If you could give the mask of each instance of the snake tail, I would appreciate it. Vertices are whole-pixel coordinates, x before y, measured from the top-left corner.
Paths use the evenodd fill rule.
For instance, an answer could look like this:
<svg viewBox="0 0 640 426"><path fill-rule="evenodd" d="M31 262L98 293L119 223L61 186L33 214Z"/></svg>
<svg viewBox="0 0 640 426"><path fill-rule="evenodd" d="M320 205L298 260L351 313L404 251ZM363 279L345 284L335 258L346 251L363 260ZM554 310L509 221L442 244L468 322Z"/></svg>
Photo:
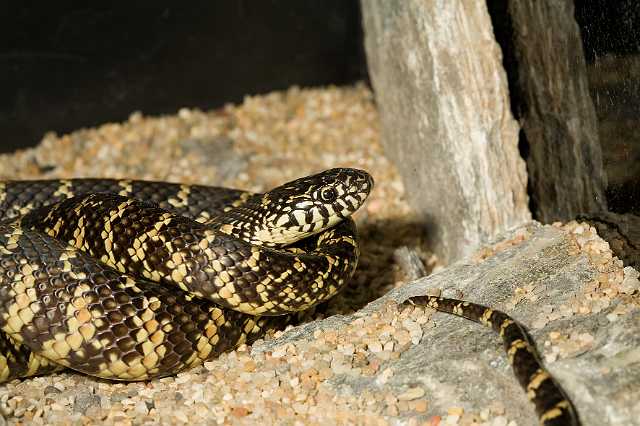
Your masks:
<svg viewBox="0 0 640 426"><path fill-rule="evenodd" d="M416 296L408 299L405 304L430 307L438 311L458 316L484 325L491 328L502 337L505 350L516 377L529 399L534 405L540 421L540 425L547 426L580 426L576 411L568 396L543 365L532 340L523 326L504 312L466 301L433 296Z"/></svg>

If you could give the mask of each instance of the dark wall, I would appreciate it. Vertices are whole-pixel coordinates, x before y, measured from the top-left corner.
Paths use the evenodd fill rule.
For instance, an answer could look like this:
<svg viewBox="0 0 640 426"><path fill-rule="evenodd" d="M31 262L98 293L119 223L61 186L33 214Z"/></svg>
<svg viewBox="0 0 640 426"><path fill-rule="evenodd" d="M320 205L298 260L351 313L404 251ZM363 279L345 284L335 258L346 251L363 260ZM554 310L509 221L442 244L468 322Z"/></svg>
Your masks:
<svg viewBox="0 0 640 426"><path fill-rule="evenodd" d="M121 121L136 109L148 114L173 113L181 107L215 108L227 102L238 102L247 94L255 94L286 88L292 85L312 86L349 83L366 78L358 0L263 0L257 1L225 0L183 2L161 1L109 2L55 1L12 1L0 7L0 152L36 144L45 132L51 130L61 133L110 121Z"/></svg>
<svg viewBox="0 0 640 426"><path fill-rule="evenodd" d="M625 55L630 54L638 54L640 50L640 0L575 0L575 16L581 30L585 53L587 61L592 62L596 57L611 54Z"/></svg>

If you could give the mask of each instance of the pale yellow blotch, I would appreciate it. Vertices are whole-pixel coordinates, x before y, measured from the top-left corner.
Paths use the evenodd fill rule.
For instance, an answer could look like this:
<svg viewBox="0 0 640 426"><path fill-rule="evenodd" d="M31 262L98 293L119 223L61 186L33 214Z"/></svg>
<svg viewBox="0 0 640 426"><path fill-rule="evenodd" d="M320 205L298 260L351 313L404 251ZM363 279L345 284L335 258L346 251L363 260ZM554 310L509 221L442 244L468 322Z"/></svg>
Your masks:
<svg viewBox="0 0 640 426"><path fill-rule="evenodd" d="M157 346L161 344L164 340L165 333L161 330L157 330L157 331L153 333L149 336L149 340L154 344Z"/></svg>
<svg viewBox="0 0 640 426"><path fill-rule="evenodd" d="M107 369L108 370L116 377L120 377L124 378L124 373L128 370L128 366L121 360L117 358L112 357L111 362L108 364Z"/></svg>
<svg viewBox="0 0 640 426"><path fill-rule="evenodd" d="M221 296L219 297L225 300L230 299L233 295L225 286L218 291L218 295Z"/></svg>
<svg viewBox="0 0 640 426"><path fill-rule="evenodd" d="M145 251L141 248L137 248L135 252L136 259L137 258L139 261L143 261L145 258Z"/></svg>
<svg viewBox="0 0 640 426"><path fill-rule="evenodd" d="M145 357L151 354L155 354L154 350L155 346L151 341L147 340L146 341L142 343L141 347L143 352L143 354Z"/></svg>
<svg viewBox="0 0 640 426"><path fill-rule="evenodd" d="M34 317L35 316L33 312L30 308L26 308L19 311L19 316L23 324L31 324Z"/></svg>
<svg viewBox="0 0 640 426"><path fill-rule="evenodd" d="M155 351L161 359L162 358L166 355L167 350L165 346L163 345L159 345L155 350Z"/></svg>
<svg viewBox="0 0 640 426"><path fill-rule="evenodd" d="M223 317L223 311L217 307L210 312L210 317L212 320L216 320L221 317Z"/></svg>
<svg viewBox="0 0 640 426"><path fill-rule="evenodd" d="M146 322L144 326L148 331L148 327L151 327L155 322L157 325L157 321L153 320L153 318L154 314L152 310L148 308L149 301L147 299L147 308L139 314L141 319Z"/></svg>
<svg viewBox="0 0 640 426"><path fill-rule="evenodd" d="M146 341L149 335L147 331L143 328L141 328L136 332L135 337L135 338L138 343L142 343Z"/></svg>
<svg viewBox="0 0 640 426"><path fill-rule="evenodd" d="M148 308L154 311L156 311L161 307L161 303L159 299L155 297L152 297L148 299L149 304L148 307Z"/></svg>
<svg viewBox="0 0 640 426"><path fill-rule="evenodd" d="M198 245L202 250L206 250L209 246L209 242L207 238L204 238L199 241Z"/></svg>
<svg viewBox="0 0 640 426"><path fill-rule="evenodd" d="M209 213L205 211L201 211L199 215L195 220L196 222L200 223L204 223L208 221L211 217Z"/></svg>
<svg viewBox="0 0 640 426"><path fill-rule="evenodd" d="M232 279L232 278L226 270L225 271L221 271L219 275L220 279L225 283L227 283L227 287L228 287L228 283L231 283ZM231 287L231 291L235 291L235 290L232 285Z"/></svg>
<svg viewBox="0 0 640 426"><path fill-rule="evenodd" d="M494 311L491 309L486 309L483 313L480 319L481 322L486 325L491 325L491 315L492 317Z"/></svg>
<svg viewBox="0 0 640 426"><path fill-rule="evenodd" d="M221 263L217 260L213 260L211 263L211 265L213 268L213 270L219 273L220 272L223 270L223 267Z"/></svg>
<svg viewBox="0 0 640 426"><path fill-rule="evenodd" d="M179 283L181 283L185 276L179 269L173 269L173 271L171 273L171 278L174 282Z"/></svg>
<svg viewBox="0 0 640 426"><path fill-rule="evenodd" d="M199 340L205 343L201 346L198 342L198 353L201 359L207 359L211 353L213 349L213 348L208 340L204 338L202 338Z"/></svg>
<svg viewBox="0 0 640 426"><path fill-rule="evenodd" d="M500 329L499 334L501 337L504 336L504 333L506 329L509 325L513 324L513 321L508 319L507 319L500 325Z"/></svg>
<svg viewBox="0 0 640 426"><path fill-rule="evenodd" d="M79 326L78 331L85 341L89 342L94 338L96 329L95 328L92 324L83 324ZM101 344L100 343L96 341L91 343L93 343L97 345Z"/></svg>
<svg viewBox="0 0 640 426"><path fill-rule="evenodd" d="M461 304L456 304L455 306L454 304L453 310L452 310L454 314L461 315L463 315L464 311L463 306L462 308Z"/></svg>
<svg viewBox="0 0 640 426"><path fill-rule="evenodd" d="M544 424L547 420L551 420L562 415L564 410L565 411L569 409L569 402L566 400L562 400L556 404L553 408L547 411L540 416L540 424Z"/></svg>
<svg viewBox="0 0 640 426"><path fill-rule="evenodd" d="M545 381L550 378L550 377L549 373L543 370L539 369L538 369L531 379L527 386L527 390L534 390L538 389L541 384Z"/></svg>
<svg viewBox="0 0 640 426"><path fill-rule="evenodd" d="M71 347L67 344L65 340L56 340L51 346L51 350L55 353L57 357L56 359L67 358L70 351L71 351ZM50 358L52 357L45 354L44 355Z"/></svg>
<svg viewBox="0 0 640 426"><path fill-rule="evenodd" d="M155 352L151 351L148 353L145 352L145 356L142 360L142 365L144 365L146 369L151 369L157 366L159 360L159 356Z"/></svg>
<svg viewBox="0 0 640 426"><path fill-rule="evenodd" d="M118 180L118 185L123 189L118 192L118 195L125 196L126 196L132 193L133 189L132 188L132 184L131 180L120 180L119 182Z"/></svg>
<svg viewBox="0 0 640 426"><path fill-rule="evenodd" d="M142 364L140 359L136 359L129 367L128 373L130 377L134 379L147 377L147 368Z"/></svg>
<svg viewBox="0 0 640 426"><path fill-rule="evenodd" d="M21 293L19 294L14 298L17 309L23 309L28 307L34 300L35 299L30 298L26 293Z"/></svg>
<svg viewBox="0 0 640 426"><path fill-rule="evenodd" d="M69 180L61 180L60 183L61 184L59 188L55 191L53 195L57 197L60 197L69 198L73 197L73 191L71 190L72 182Z"/></svg>
<svg viewBox="0 0 640 426"><path fill-rule="evenodd" d="M295 258L295 261L293 265L294 269L296 269L296 271L301 272L305 270L306 269L306 265L302 262L301 262L299 258Z"/></svg>
<svg viewBox="0 0 640 426"><path fill-rule="evenodd" d="M218 228L219 231L225 234L231 235L234 233L234 229L233 225L229 224L224 224Z"/></svg>
<svg viewBox="0 0 640 426"><path fill-rule="evenodd" d="M516 353L520 350L522 349L526 349L528 347L527 343L520 339L518 339L513 341L507 352L507 353L510 363L512 363Z"/></svg>
<svg viewBox="0 0 640 426"><path fill-rule="evenodd" d="M82 335L77 333L68 336L65 340L66 342L73 351L77 351L81 346L84 340Z"/></svg>

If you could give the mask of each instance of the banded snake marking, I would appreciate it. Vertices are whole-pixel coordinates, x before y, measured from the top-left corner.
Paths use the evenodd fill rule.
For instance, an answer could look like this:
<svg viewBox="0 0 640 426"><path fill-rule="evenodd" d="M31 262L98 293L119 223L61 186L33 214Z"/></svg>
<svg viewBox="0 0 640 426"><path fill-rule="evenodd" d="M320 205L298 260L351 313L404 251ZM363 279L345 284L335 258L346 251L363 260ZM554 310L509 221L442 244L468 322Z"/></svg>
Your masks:
<svg viewBox="0 0 640 426"><path fill-rule="evenodd" d="M132 180L86 179L0 182L0 377L0 381L52 372L67 367L86 374L116 380L142 380L174 374L262 336L266 331L283 328L295 313L310 308L339 292L355 270L359 255L354 222L348 217L362 205L374 184L368 173L353 169L332 169L293 181L264 194L253 194L233 189ZM525 330L506 314L468 302L431 296L409 298L408 303L427 306L487 325L501 334L516 376L535 405L542 425L578 425L574 408L562 390L543 367Z"/></svg>

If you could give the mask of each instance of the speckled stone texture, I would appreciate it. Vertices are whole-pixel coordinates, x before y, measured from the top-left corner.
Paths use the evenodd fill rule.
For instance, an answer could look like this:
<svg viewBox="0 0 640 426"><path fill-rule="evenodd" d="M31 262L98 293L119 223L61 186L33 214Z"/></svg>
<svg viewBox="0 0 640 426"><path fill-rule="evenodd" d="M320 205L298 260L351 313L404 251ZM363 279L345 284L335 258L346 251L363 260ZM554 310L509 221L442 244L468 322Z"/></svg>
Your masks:
<svg viewBox="0 0 640 426"><path fill-rule="evenodd" d="M502 65L501 51L495 39L486 3L481 1L362 0L362 6L367 60L381 120L381 141L389 158L397 165L407 189L408 200L419 216L420 223L427 228L429 241L437 254L447 262L455 261L469 254L481 243L530 219L526 189L527 179L524 162L518 150L518 125L511 113L506 75Z"/></svg>
<svg viewBox="0 0 640 426"><path fill-rule="evenodd" d="M640 299L638 273L611 256L607 243L598 237L592 228L574 222L564 226L544 226L533 224L513 231L468 259L457 263L429 277L417 280L395 290L348 317L335 317L290 331L281 338L253 346L253 353L278 354L282 352L302 358L314 348L329 343L340 355L332 358L333 376L323 384L348 402L364 409L370 400L377 401L368 409L381 410L389 423L434 424L434 418L440 417L444 424L514 424L525 426L538 424L532 407L514 378L497 335L475 323L422 308L399 308L396 304L412 296L442 291L445 296L458 297L498 308L510 313L527 327L536 342L546 364L574 402L584 425L640 425L640 368ZM427 416L416 409L415 402L428 400ZM360 369L354 365L360 354L371 361ZM373 359L380 364L375 373L368 372ZM336 369L344 363L350 367Z"/></svg>

